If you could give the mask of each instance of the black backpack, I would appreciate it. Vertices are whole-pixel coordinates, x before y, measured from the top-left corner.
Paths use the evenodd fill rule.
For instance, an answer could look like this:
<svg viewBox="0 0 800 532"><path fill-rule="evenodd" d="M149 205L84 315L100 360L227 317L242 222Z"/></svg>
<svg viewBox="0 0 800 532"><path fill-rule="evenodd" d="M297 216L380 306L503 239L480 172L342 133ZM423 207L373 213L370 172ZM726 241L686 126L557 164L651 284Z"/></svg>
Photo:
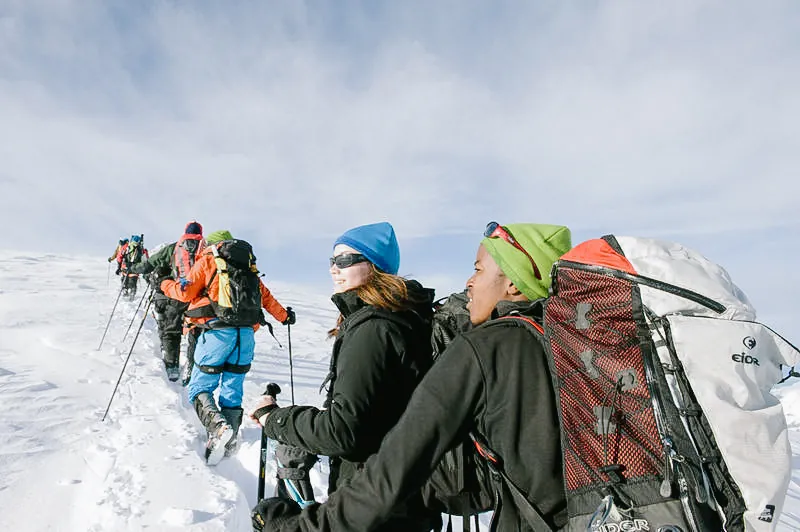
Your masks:
<svg viewBox="0 0 800 532"><path fill-rule="evenodd" d="M462 516L464 530L471 530L470 516L475 519L474 526L478 531L477 513L492 510L495 485L484 460L479 456L473 442L466 438L446 453L422 488L422 495L425 507L433 509L445 514ZM465 289L435 301L433 305L432 332L431 341L434 361L442 353L457 336L471 329L472 325L467 307L468 299ZM452 521L448 519L446 527L447 532L452 530Z"/></svg>
<svg viewBox="0 0 800 532"><path fill-rule="evenodd" d="M468 300L466 290L455 293L435 301L433 305L434 311L432 325L432 336L431 340L434 360L443 352L456 336L471 329L472 325L470 319L469 312L466 308Z"/></svg>
<svg viewBox="0 0 800 532"><path fill-rule="evenodd" d="M234 327L252 326L258 324L265 324L262 309L259 273L256 266L256 258L253 254L251 245L243 240L233 239L224 241L210 248L216 262L216 271L214 275L219 277L216 297L210 297L213 313L223 324Z"/></svg>
<svg viewBox="0 0 800 532"><path fill-rule="evenodd" d="M130 269L130 267L142 261L143 253L143 241L137 242L130 241L128 244L125 252L123 256L123 259L125 263L126 269Z"/></svg>

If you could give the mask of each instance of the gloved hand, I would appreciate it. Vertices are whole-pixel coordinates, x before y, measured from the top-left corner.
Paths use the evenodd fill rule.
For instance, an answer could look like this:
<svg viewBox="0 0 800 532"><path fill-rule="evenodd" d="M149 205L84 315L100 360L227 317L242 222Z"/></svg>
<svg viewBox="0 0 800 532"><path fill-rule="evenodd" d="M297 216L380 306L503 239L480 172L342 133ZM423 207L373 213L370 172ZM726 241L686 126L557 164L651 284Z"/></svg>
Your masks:
<svg viewBox="0 0 800 532"><path fill-rule="evenodd" d="M278 407L276 400L272 395L264 395L260 396L258 401L254 406L249 416L254 421L260 425L263 425L270 412Z"/></svg>
<svg viewBox="0 0 800 532"><path fill-rule="evenodd" d="M109 263L113 261L114 259L114 257L111 257L106 260L109 262Z"/></svg>
<svg viewBox="0 0 800 532"><path fill-rule="evenodd" d="M281 323L284 325L294 325L296 322L296 317L295 313L290 306L286 308L287 314L287 318Z"/></svg>
<svg viewBox="0 0 800 532"><path fill-rule="evenodd" d="M181 291L185 291L187 286L190 284L191 284L189 280L183 277L182 276L179 280Z"/></svg>
<svg viewBox="0 0 800 532"><path fill-rule="evenodd" d="M301 508L295 501L276 497L265 499L258 503L253 509L251 513L251 518L254 532L262 532L276 529L282 525L287 523L294 517L301 513Z"/></svg>
<svg viewBox="0 0 800 532"><path fill-rule="evenodd" d="M119 266L118 266L115 272L115 275L120 275L121 271L121 267Z"/></svg>

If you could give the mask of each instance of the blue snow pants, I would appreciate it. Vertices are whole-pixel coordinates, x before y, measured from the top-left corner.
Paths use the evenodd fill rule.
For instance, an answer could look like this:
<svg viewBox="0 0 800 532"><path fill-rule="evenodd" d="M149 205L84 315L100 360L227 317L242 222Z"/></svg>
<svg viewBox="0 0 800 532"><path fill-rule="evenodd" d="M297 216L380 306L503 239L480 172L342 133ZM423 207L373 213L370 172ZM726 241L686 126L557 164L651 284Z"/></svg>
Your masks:
<svg viewBox="0 0 800 532"><path fill-rule="evenodd" d="M199 393L207 392L212 394L220 386L219 403L220 408L231 408L240 407L242 402L245 373L227 370L225 366L245 366L251 364L254 354L254 331L252 327L213 329L202 332L197 340L194 363L191 378L188 388L188 397L191 404ZM201 371L200 366L219 368L217 373L209 373L205 371Z"/></svg>

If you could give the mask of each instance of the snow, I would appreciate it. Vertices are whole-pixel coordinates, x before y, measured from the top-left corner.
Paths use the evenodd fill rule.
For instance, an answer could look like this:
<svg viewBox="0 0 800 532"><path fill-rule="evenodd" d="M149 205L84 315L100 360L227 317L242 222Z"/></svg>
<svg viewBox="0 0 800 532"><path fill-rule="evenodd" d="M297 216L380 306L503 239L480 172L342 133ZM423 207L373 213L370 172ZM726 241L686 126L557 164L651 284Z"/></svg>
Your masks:
<svg viewBox="0 0 800 532"><path fill-rule="evenodd" d="M118 281L102 258L0 251L0 512L2 530L33 531L65 531L174 530L250 532L250 508L256 503L260 437L259 427L245 416L239 453L214 467L205 466L203 455L205 434L179 383L171 383L164 377L155 322L146 317L105 422L101 420L144 313L133 315L145 286L142 281L135 301L120 300L101 350L97 348L118 293ZM323 398L318 389L327 373L330 347L325 335L337 316L328 294L269 280L267 284L279 301L296 309L298 320L291 330L295 403L321 405ZM263 328L256 334L256 357L245 384L245 411L254 403L268 381L277 382L283 390L278 402L289 405L291 396L287 328L275 324L275 333L281 345ZM800 380L780 386L776 392L785 404L794 454L794 473L778 530L800 530ZM311 472L317 500L325 500L328 464L322 459ZM267 461L267 495L274 491L275 461ZM121 340L133 318L133 326L125 342Z"/></svg>

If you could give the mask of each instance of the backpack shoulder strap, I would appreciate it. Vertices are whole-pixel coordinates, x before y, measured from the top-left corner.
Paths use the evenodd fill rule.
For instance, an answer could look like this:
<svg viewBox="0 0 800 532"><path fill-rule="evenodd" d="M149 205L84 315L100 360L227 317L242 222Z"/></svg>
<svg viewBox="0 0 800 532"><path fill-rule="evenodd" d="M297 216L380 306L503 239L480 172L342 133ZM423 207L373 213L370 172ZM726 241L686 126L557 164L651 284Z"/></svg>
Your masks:
<svg viewBox="0 0 800 532"><path fill-rule="evenodd" d="M520 514L535 532L553 532L552 528L545 520L541 512L525 496L504 471L502 460L488 445L482 437L473 431L470 435L477 452L486 462L500 488L498 495L500 498L505 491L510 494ZM523 322L525 327L534 329L537 333L537 339L543 339L545 333L543 327L532 318L518 313L514 313L498 318L503 319L517 320Z"/></svg>
<svg viewBox="0 0 800 532"><path fill-rule="evenodd" d="M520 514L535 532L553 532L553 528L546 522L541 512L529 501L518 487L513 482L504 471L502 460L494 451L490 449L482 437L472 430L469 435L472 440L479 455L483 458L496 481L503 489L500 494L506 491L510 494Z"/></svg>
<svg viewBox="0 0 800 532"><path fill-rule="evenodd" d="M519 314L510 314L497 319L511 319L520 320L528 324L534 328L538 332L542 335L546 334L545 333L543 327L533 319L527 316Z"/></svg>

